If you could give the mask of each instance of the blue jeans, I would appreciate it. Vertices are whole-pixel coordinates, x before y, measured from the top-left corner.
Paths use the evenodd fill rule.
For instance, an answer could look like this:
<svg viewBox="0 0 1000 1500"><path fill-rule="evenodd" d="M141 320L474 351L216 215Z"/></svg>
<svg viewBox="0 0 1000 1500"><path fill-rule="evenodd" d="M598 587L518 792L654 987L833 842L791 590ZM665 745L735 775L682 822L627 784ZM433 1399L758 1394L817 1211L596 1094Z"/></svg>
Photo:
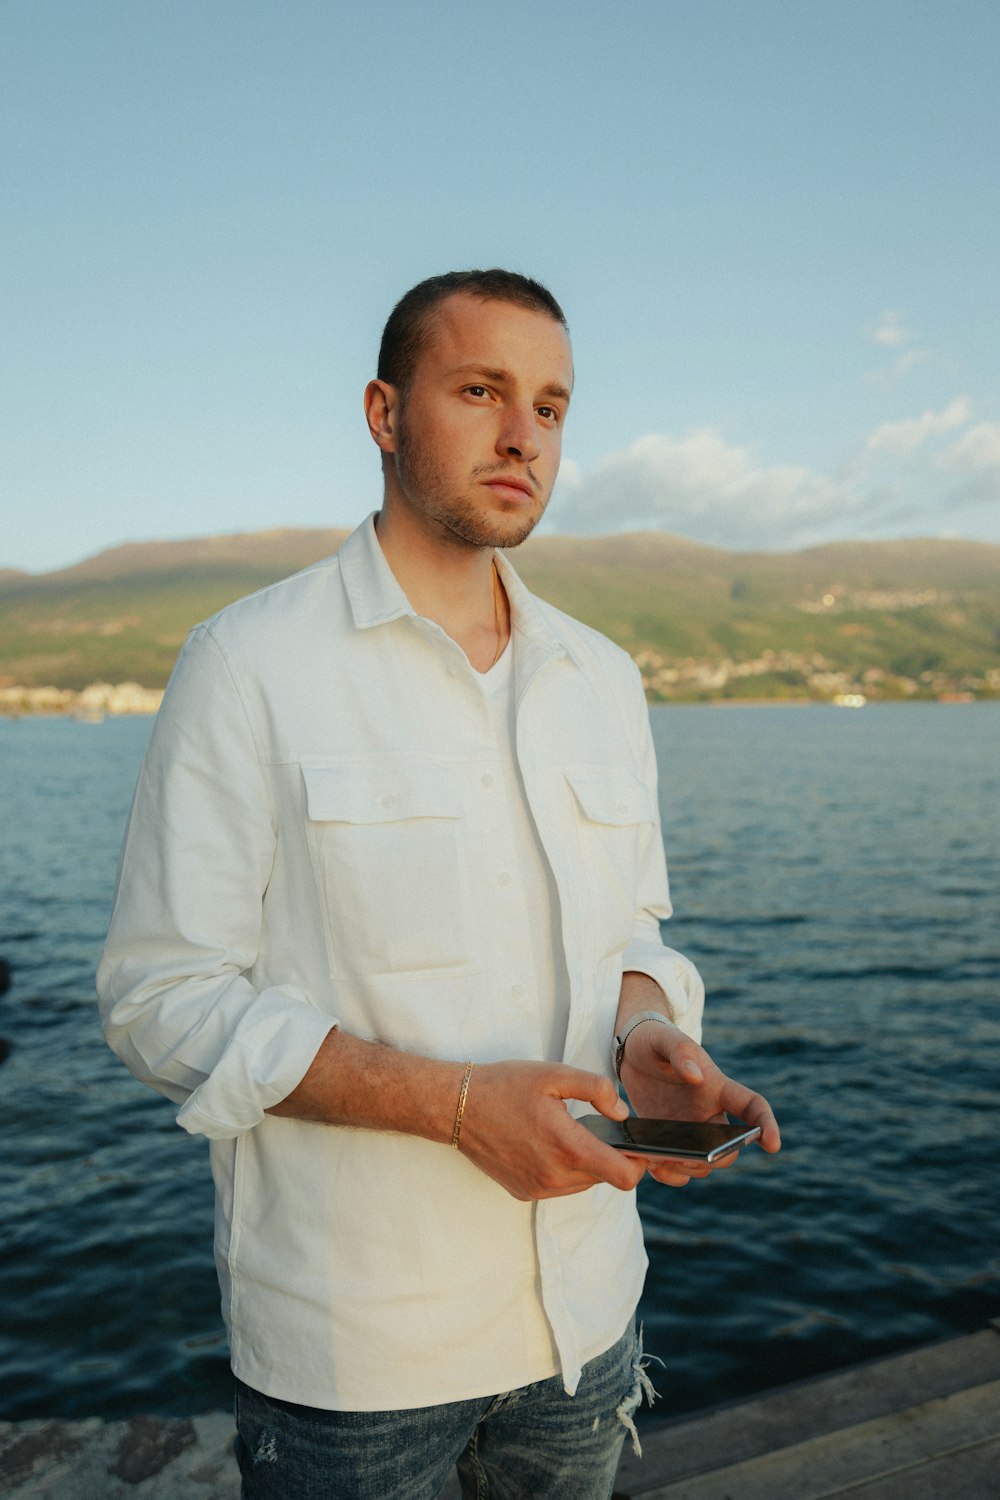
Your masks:
<svg viewBox="0 0 1000 1500"><path fill-rule="evenodd" d="M464 1497L476 1500L609 1500L624 1437L628 1430L638 1448L632 1416L644 1395L654 1394L641 1362L641 1344L631 1326L615 1346L586 1365L575 1397L567 1396L558 1376L494 1396L417 1409L364 1412L325 1411L267 1397L236 1381L236 1452L242 1478L242 1500L437 1500L456 1463Z"/></svg>

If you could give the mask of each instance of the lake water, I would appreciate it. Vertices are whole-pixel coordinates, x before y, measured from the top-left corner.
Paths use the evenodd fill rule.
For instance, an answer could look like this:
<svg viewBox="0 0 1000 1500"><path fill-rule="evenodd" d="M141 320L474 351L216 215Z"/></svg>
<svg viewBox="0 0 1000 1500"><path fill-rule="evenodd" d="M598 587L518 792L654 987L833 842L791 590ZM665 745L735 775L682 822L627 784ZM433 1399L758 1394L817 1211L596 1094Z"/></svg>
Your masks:
<svg viewBox="0 0 1000 1500"><path fill-rule="evenodd" d="M722 1066L770 1095L783 1126L785 1149L777 1159L747 1152L736 1169L678 1192L644 1184L640 1191L651 1264L642 1310L647 1347L662 1357L660 1413L683 1411L895 1349L978 1328L1000 1311L996 1168L1000 1099L1000 703L965 706L662 708L652 711L676 913L668 939L700 963L710 994L707 1041ZM187 1414L230 1404L229 1380L211 1252L212 1208L206 1149L174 1126L172 1107L134 1082L100 1040L92 978L108 913L120 836L149 721L0 720L0 955L12 965L14 985L0 1001L0 1034L12 1047L0 1074L4 1221L0 1292L0 1417Z"/></svg>

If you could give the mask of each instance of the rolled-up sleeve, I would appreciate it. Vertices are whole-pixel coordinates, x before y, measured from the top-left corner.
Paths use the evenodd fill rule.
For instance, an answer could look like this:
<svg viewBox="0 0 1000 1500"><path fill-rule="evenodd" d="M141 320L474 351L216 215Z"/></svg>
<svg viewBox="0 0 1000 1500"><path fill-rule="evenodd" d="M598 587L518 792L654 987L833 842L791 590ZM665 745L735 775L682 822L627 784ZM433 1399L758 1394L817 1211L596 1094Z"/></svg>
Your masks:
<svg viewBox="0 0 1000 1500"><path fill-rule="evenodd" d="M276 982L257 990L250 979L260 950L264 901L275 853L276 828L269 790L249 718L226 659L207 625L194 630L179 658L153 731L137 786L120 863L112 918L96 981L107 1042L136 1076L180 1105L178 1122L190 1132L225 1139L253 1127L300 1082L336 1019L319 1009L301 988Z"/></svg>

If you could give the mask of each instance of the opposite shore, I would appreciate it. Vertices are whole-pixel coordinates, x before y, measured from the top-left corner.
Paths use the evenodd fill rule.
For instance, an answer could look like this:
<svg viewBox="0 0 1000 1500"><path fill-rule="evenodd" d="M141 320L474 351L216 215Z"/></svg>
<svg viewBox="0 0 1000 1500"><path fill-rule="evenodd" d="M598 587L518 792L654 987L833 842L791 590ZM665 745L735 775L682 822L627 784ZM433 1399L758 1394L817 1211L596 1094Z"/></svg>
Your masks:
<svg viewBox="0 0 1000 1500"><path fill-rule="evenodd" d="M41 716L64 716L86 721L97 721L109 715L152 715L157 712L163 697L163 689L148 689L135 682L111 683L95 682L80 690L50 686L28 686L12 685L0 686L0 717Z"/></svg>
<svg viewBox="0 0 1000 1500"><path fill-rule="evenodd" d="M731 672L716 667L712 673L671 668L668 682L663 668L647 660L651 653L640 653L636 658L650 705L712 704L718 706L746 706L766 704L789 706L832 705L855 708L874 703L927 702L966 704L1000 698L1000 671L992 671L972 682L907 682L901 691L899 681L885 682L883 674L866 673L861 681L852 680L848 674L825 674L825 682L762 683L763 673L747 672L741 663ZM98 680L80 689L46 685L23 685L0 682L0 718L61 717L96 723L108 716L155 715L165 694L163 688L148 688L132 681L113 683Z"/></svg>

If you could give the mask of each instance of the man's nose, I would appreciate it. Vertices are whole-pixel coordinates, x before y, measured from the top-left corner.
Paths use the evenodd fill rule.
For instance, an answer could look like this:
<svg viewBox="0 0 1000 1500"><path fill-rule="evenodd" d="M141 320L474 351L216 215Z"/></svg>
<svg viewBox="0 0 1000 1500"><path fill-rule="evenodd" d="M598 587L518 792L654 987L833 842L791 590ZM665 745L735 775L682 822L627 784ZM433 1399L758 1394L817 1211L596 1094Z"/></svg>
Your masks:
<svg viewBox="0 0 1000 1500"><path fill-rule="evenodd" d="M539 456L540 448L536 415L533 406L511 406L504 409L504 417L497 440L497 451L507 458L519 458L529 464Z"/></svg>

